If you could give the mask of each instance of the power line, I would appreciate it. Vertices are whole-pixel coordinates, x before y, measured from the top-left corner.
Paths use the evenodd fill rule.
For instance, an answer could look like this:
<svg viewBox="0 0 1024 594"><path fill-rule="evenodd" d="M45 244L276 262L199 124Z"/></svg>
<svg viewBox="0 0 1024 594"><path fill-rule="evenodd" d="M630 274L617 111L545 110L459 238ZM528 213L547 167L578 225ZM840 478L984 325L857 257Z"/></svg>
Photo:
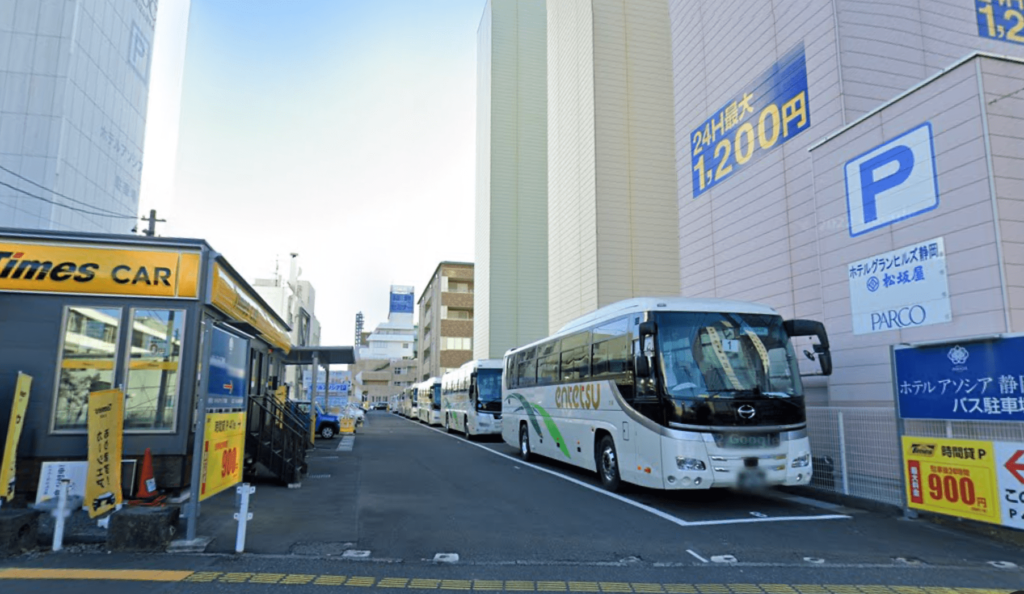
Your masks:
<svg viewBox="0 0 1024 594"><path fill-rule="evenodd" d="M64 204L33 194L15 186L2 181L0 181L0 185L5 186L29 197L46 202L53 205L93 216L122 219L128 219L135 220L136 216L124 215L119 215L110 213L91 211Z"/></svg>
<svg viewBox="0 0 1024 594"><path fill-rule="evenodd" d="M0 165L0 169L47 192L75 203L106 213L117 216L122 216L118 213L111 210L93 206L88 203L57 192L40 184L9 169Z"/></svg>

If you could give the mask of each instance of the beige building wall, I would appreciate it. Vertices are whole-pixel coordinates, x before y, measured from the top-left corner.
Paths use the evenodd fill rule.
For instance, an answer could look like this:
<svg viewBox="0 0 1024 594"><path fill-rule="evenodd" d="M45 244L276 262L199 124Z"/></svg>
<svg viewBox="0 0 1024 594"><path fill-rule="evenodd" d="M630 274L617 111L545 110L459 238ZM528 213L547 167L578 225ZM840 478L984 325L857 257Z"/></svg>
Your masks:
<svg viewBox="0 0 1024 594"><path fill-rule="evenodd" d="M638 295L679 295L676 184L674 155L672 65L668 0L565 0L548 4L549 290L549 331L609 303Z"/></svg>
<svg viewBox="0 0 1024 594"><path fill-rule="evenodd" d="M419 339L418 367L420 380L441 376L446 370L456 368L473 358L474 314L474 264L461 262L441 262L432 275L418 301L419 315L418 333Z"/></svg>
<svg viewBox="0 0 1024 594"><path fill-rule="evenodd" d="M478 34L477 178L476 205L474 358L501 358L507 350L544 336L547 332L548 292L547 174L546 13L545 0L491 0L486 3Z"/></svg>

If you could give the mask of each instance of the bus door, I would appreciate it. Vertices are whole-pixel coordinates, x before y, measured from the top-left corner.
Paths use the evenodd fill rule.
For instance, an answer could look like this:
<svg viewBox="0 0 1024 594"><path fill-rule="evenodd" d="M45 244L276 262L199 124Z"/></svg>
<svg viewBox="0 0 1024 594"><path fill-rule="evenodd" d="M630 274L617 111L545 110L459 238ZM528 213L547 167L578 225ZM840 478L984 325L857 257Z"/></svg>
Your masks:
<svg viewBox="0 0 1024 594"><path fill-rule="evenodd" d="M662 404L658 394L655 366L657 359L654 353L654 336L641 336L639 326L642 321L642 315L631 315L629 321L628 348L624 380L629 382L632 389L628 397L622 389L624 398L645 421L641 423L629 418L629 440L635 455L635 462L630 468L635 477L635 482L648 487L663 488L664 467L662 457L661 435L658 429L663 419ZM648 374L637 373L638 369L642 372L647 367Z"/></svg>

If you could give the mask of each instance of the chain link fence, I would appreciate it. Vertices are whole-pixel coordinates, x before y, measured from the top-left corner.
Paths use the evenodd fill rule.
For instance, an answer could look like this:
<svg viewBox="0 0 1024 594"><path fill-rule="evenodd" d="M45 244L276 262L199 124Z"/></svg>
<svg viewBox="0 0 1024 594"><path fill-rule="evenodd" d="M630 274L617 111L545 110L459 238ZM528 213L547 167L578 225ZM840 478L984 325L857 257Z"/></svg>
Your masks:
<svg viewBox="0 0 1024 594"><path fill-rule="evenodd" d="M829 492L859 497L899 506L904 506L901 477L900 453L901 449L895 407L807 407L808 432L813 458L813 472L812 487ZM1024 422L983 422L908 420L904 422L904 435L911 436L993 441L1009 441L1024 442Z"/></svg>

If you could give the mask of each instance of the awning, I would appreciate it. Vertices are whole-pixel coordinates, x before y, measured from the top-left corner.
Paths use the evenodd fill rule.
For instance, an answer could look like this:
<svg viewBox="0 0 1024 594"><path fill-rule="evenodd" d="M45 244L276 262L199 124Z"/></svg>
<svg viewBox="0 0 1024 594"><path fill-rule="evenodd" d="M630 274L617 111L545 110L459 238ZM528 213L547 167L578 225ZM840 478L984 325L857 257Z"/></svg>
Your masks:
<svg viewBox="0 0 1024 594"><path fill-rule="evenodd" d="M284 365L312 365L314 352L318 357L318 365L338 365L355 363L354 348L337 346L332 347L318 346L297 346L292 348L284 360Z"/></svg>

